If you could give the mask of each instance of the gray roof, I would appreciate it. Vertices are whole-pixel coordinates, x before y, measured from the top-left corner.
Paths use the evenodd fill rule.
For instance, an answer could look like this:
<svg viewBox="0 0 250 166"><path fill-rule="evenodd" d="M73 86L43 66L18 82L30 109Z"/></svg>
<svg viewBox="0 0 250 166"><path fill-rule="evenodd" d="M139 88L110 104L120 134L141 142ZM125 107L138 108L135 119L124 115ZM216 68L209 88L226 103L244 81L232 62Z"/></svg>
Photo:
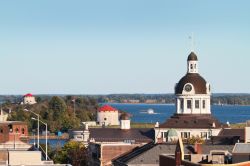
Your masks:
<svg viewBox="0 0 250 166"><path fill-rule="evenodd" d="M250 154L250 143L239 143L235 144L235 146L233 150L233 153L239 153L244 154L242 153Z"/></svg>
<svg viewBox="0 0 250 166"><path fill-rule="evenodd" d="M152 142L152 143L147 144L139 148L135 148L135 149L113 160L114 165L118 165L141 164L159 164L159 157L161 154L168 155L175 155L176 145L174 144L168 144L164 143L160 144L156 144ZM214 150L218 150L229 151L231 154L233 147L233 145L209 145L203 144L205 145L201 145L203 154L210 154L210 151ZM194 147L194 145L184 145L184 151L185 155L191 154L195 154Z"/></svg>
<svg viewBox="0 0 250 166"><path fill-rule="evenodd" d="M161 154L174 155L175 153L176 145L172 144L165 144L167 143L160 144L156 144L153 142L138 148L137 148L125 154L114 160L113 161L114 164L124 165L129 164L159 164L159 157ZM193 153L193 147L189 146L185 146L184 150L185 154L188 154Z"/></svg>
<svg viewBox="0 0 250 166"><path fill-rule="evenodd" d="M152 142L154 139L154 131L153 129L145 128L132 128L128 130L122 130L119 128L89 128L90 133L90 137L91 139L95 139L96 142L123 142L127 140L136 142L140 142L147 143Z"/></svg>

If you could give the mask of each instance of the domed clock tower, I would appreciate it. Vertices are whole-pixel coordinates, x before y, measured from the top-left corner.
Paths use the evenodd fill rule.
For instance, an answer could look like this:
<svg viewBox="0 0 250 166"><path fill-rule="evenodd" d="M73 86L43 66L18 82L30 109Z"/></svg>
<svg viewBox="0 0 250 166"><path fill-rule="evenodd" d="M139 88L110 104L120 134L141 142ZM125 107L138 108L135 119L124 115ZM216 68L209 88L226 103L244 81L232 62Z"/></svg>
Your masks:
<svg viewBox="0 0 250 166"><path fill-rule="evenodd" d="M215 118L211 114L210 98L211 96L210 84L199 74L198 69L198 60L197 55L192 51L187 58L187 73L179 81L175 86L176 104L176 113L169 118L163 123L155 127L155 142L167 142L172 139L168 132L174 129L180 137L184 140L188 140L189 138L198 136L202 139L206 140L211 138L211 136L217 136L223 128L226 128L230 126L221 123Z"/></svg>
<svg viewBox="0 0 250 166"><path fill-rule="evenodd" d="M210 97L211 93L210 88L210 84L206 82L204 78L198 73L198 60L197 55L193 52L191 52L187 59L187 72L185 76L181 78L179 82L177 83L175 87L176 103L176 113L179 114L211 114L210 105Z"/></svg>

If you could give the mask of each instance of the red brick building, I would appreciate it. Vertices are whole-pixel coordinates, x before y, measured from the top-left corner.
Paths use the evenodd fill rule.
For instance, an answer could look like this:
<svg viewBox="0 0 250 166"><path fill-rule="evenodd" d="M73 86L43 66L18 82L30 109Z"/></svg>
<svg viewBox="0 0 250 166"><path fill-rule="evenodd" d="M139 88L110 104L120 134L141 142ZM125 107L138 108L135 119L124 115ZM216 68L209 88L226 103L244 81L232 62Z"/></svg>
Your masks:
<svg viewBox="0 0 250 166"><path fill-rule="evenodd" d="M8 121L4 122L0 122L0 142L1 144L4 143L11 141L17 141L28 142L28 128L26 123L25 122L13 121Z"/></svg>

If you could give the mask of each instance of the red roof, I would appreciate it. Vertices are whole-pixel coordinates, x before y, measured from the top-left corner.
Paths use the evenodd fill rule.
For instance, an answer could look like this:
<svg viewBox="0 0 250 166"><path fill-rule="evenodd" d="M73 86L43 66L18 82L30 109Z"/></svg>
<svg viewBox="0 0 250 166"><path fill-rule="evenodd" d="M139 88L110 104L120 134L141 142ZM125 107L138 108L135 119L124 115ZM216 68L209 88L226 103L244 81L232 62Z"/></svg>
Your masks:
<svg viewBox="0 0 250 166"><path fill-rule="evenodd" d="M29 93L25 95L23 96L25 97L30 97L34 96L30 93Z"/></svg>
<svg viewBox="0 0 250 166"><path fill-rule="evenodd" d="M109 105L105 105L101 107L98 109L99 112L103 112L102 111L104 112L109 111L118 111L118 110Z"/></svg>

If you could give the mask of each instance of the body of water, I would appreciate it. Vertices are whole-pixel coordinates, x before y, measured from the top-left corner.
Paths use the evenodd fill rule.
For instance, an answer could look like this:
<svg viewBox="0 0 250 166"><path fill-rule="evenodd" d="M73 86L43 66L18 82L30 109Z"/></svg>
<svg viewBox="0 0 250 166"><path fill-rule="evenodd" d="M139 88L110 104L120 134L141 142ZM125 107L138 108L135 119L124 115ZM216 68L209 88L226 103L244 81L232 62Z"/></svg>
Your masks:
<svg viewBox="0 0 250 166"><path fill-rule="evenodd" d="M51 148L55 149L56 147L60 147L64 146L64 144L69 140L57 139L48 139L48 144ZM39 140L40 144L46 144L46 140L45 139L41 139ZM30 144L34 144L34 142L37 143L37 140L31 139L29 141Z"/></svg>
<svg viewBox="0 0 250 166"><path fill-rule="evenodd" d="M112 106L120 110L130 113L132 116L131 118L132 122L151 123L159 122L161 123L163 122L175 113L175 105L165 104L132 104L108 103ZM212 114L215 117L220 121L224 123L228 122L231 123L236 123L245 122L250 119L250 106L237 106L225 105L221 106L217 105L213 105L211 108ZM148 114L144 112L148 110L149 109L153 109L155 113L156 114Z"/></svg>

